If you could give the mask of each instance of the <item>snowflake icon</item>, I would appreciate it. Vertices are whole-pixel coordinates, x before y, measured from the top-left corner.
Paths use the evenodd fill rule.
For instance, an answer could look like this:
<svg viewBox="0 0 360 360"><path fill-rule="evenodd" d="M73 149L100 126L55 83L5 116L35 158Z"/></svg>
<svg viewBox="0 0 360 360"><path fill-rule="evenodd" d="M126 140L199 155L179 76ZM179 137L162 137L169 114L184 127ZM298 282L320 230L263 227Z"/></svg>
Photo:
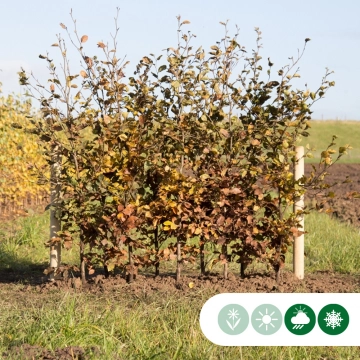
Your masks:
<svg viewBox="0 0 360 360"><path fill-rule="evenodd" d="M321 309L318 316L318 322L319 326L323 332L329 335L337 335L341 334L348 328L350 321L350 317L348 311L342 306L338 304L328 304Z"/></svg>
<svg viewBox="0 0 360 360"><path fill-rule="evenodd" d="M335 327L341 327L341 322L345 319L341 318L341 312L335 312L334 308L331 312L326 312L326 318L324 319L326 322L326 326L329 326L333 328L331 329L335 329Z"/></svg>

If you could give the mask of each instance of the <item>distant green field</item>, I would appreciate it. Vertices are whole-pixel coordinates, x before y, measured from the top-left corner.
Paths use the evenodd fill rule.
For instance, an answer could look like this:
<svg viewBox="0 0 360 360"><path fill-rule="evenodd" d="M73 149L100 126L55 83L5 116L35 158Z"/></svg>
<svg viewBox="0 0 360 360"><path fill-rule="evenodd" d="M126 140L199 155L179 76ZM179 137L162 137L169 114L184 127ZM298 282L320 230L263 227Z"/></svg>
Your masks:
<svg viewBox="0 0 360 360"><path fill-rule="evenodd" d="M349 143L353 148L338 162L345 163L360 163L360 121L345 121L325 120L321 121L315 120L311 120L311 129L309 129L310 136L302 139L301 145L309 144L312 147L316 148L316 151L312 152L315 158L311 159L306 159L306 162L317 162L320 158L321 151L325 150L331 142L333 134L338 137L335 141L336 145L332 147L334 150L338 151L339 147Z"/></svg>

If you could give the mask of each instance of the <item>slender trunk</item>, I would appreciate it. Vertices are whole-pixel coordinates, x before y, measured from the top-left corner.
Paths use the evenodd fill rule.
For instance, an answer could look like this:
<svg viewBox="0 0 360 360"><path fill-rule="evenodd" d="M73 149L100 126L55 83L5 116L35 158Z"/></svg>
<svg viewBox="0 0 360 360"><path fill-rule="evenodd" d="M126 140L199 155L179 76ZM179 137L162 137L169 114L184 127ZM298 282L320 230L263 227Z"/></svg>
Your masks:
<svg viewBox="0 0 360 360"><path fill-rule="evenodd" d="M240 274L241 278L245 278L245 271L247 267L247 264L245 263L240 263Z"/></svg>
<svg viewBox="0 0 360 360"><path fill-rule="evenodd" d="M201 274L204 275L205 273L205 260L204 247L204 243L202 240L200 243L200 266Z"/></svg>
<svg viewBox="0 0 360 360"><path fill-rule="evenodd" d="M180 281L181 269L181 244L179 239L177 239L177 259L176 276L176 282L178 282Z"/></svg>
<svg viewBox="0 0 360 360"><path fill-rule="evenodd" d="M276 255L278 260L275 268L276 274L276 280L277 284L279 284L281 275L281 260L282 262L281 255L281 250L283 242L283 236L280 235L280 240L277 246L276 253L277 251ZM280 188L279 191L279 218L281 222L283 219L283 212L281 203Z"/></svg>
<svg viewBox="0 0 360 360"><path fill-rule="evenodd" d="M159 248L158 235L158 226L156 226L154 234L154 244L156 253L155 266L155 276L159 276L160 272L159 273L160 263L158 257Z"/></svg>
<svg viewBox="0 0 360 360"><path fill-rule="evenodd" d="M133 258L132 256L133 250L131 245L128 246L129 258L129 266L128 281L129 283L133 282L134 278L133 266Z"/></svg>
<svg viewBox="0 0 360 360"><path fill-rule="evenodd" d="M225 245L222 246L222 251L223 257L226 262L224 264L223 269L223 273L224 279L227 279L228 277L228 264L227 260L228 256L227 251L227 246Z"/></svg>
<svg viewBox="0 0 360 360"><path fill-rule="evenodd" d="M82 284L84 285L86 282L86 272L85 261L85 257L84 253L85 247L82 237L82 235L80 235L80 267Z"/></svg>
<svg viewBox="0 0 360 360"><path fill-rule="evenodd" d="M104 265L104 270L105 278L108 278L110 275L110 273L108 269L107 265Z"/></svg>
<svg viewBox="0 0 360 360"><path fill-rule="evenodd" d="M276 273L276 283L279 284L281 279L281 270L279 266Z"/></svg>

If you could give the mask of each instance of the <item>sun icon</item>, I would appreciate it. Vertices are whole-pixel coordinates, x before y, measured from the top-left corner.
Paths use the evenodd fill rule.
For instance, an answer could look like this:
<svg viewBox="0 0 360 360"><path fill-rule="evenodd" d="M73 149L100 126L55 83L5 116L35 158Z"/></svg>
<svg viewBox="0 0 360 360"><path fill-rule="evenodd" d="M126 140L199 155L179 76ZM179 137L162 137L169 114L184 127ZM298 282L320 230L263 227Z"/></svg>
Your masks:
<svg viewBox="0 0 360 360"><path fill-rule="evenodd" d="M275 328L274 324L271 322L276 321L277 321L280 319L271 317L274 315L275 311L269 314L268 308L265 309L265 314L264 314L260 311L257 312L261 315L261 318L257 318L254 320L259 321L261 321L259 328L265 326L265 330L268 331L268 329L271 325L272 328Z"/></svg>
<svg viewBox="0 0 360 360"><path fill-rule="evenodd" d="M299 308L298 310L295 306L295 310L297 311L292 312L296 315L303 313L307 314L307 312L303 311L307 308L305 306L302 310L301 308L301 304L299 307Z"/></svg>

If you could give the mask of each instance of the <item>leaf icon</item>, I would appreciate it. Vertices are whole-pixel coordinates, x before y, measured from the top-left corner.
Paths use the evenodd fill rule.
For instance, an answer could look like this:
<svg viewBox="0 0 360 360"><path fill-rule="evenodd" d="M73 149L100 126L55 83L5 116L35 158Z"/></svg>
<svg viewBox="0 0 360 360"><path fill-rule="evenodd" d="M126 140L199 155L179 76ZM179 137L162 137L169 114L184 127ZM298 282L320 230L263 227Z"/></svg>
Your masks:
<svg viewBox="0 0 360 360"><path fill-rule="evenodd" d="M233 330L237 327L237 326L239 323L241 319L240 317L235 324L234 323Z"/></svg>
<svg viewBox="0 0 360 360"><path fill-rule="evenodd" d="M235 330L234 329L231 324L227 319L226 321L231 330Z"/></svg>

